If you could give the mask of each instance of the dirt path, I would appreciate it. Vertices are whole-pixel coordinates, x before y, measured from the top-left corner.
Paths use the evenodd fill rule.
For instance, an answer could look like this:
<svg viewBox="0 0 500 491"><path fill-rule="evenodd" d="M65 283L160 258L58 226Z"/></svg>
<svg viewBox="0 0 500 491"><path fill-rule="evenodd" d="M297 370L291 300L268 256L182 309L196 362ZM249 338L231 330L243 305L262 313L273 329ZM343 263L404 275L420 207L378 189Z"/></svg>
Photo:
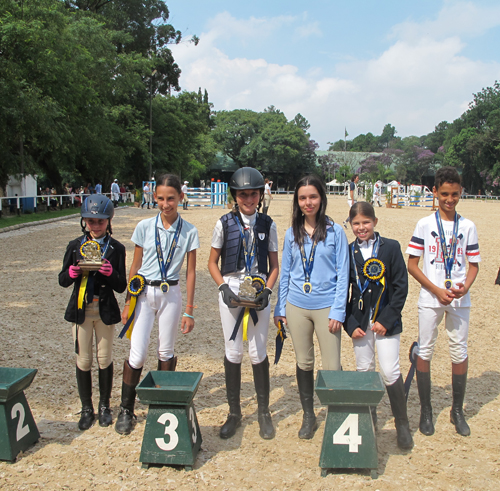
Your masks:
<svg viewBox="0 0 500 491"><path fill-rule="evenodd" d="M271 367L271 408L277 431L275 440L265 441L258 436L257 407L248 355L244 358L242 389L243 425L234 438L224 442L217 435L227 413L223 372L223 340L216 300L217 290L206 269L213 226L222 213L221 209L190 208L183 216L199 228L201 247L198 254L196 329L189 335L180 335L177 347L180 371L203 371L204 376L195 400L203 441L194 471L188 472L167 467L144 470L138 460L148 407L137 404L138 425L131 435L123 437L110 428L96 426L84 433L77 431L79 404L75 378L70 325L62 319L71 292L58 287L57 277L67 243L79 234L79 221L75 219L4 233L0 237L0 292L2 311L0 322L0 366L38 368L38 374L26 394L41 434L41 440L14 463L0 463L0 489L97 489L101 490L170 489L246 489L285 490L360 489L381 490L420 489L425 490L500 489L500 374L496 361L500 338L498 306L500 287L493 285L500 262L498 251L500 233L493 220L500 215L500 204L464 201L458 210L477 224L482 258L479 276L473 288L470 339L470 364L465 413L473 433L468 439L458 436L449 421L449 407L451 403L450 363L444 331L440 333L432 369L434 413L437 419L435 436L425 437L418 432L419 407L416 386L412 387L409 399L410 425L414 433L415 449L407 453L399 451L388 399L384 397L378 408L379 480L372 480L367 473L331 474L322 479L318 465L326 412L315 399L320 427L312 441L302 441L297 438L301 412L294 374L295 362L291 341L287 340L280 364ZM430 210L409 208L398 210L380 208L378 229L381 234L399 240L404 250L418 219L428 214ZM155 212L132 208L118 211L113 223L114 237L126 244L128 267L132 259L133 245L130 240L135 224ZM410 294L404 312L401 358L403 374L408 371L407 349L416 338L418 285L410 279ZM128 356L128 341L116 339L114 357L116 367L112 403L115 418L118 411L123 360ZM290 221L291 198L283 196L272 201L269 214L277 221L280 245ZM347 214L346 199L330 198L328 213L340 224ZM343 333L342 362L345 370L355 370L353 351L349 338ZM156 368L156 343L153 339L144 372ZM274 357L275 328L271 328L268 341L270 358ZM94 389L98 377L94 365ZM317 368L321 368L320 357L317 351Z"/></svg>

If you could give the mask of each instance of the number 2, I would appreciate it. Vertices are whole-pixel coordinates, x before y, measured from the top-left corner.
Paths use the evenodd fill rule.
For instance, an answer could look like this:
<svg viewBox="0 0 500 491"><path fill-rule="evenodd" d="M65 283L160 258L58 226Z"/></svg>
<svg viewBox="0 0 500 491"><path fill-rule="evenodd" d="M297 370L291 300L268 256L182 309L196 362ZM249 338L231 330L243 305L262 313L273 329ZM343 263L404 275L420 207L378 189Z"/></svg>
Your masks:
<svg viewBox="0 0 500 491"><path fill-rule="evenodd" d="M25 417L25 409L22 404L18 402L12 407L11 414L11 418L14 419L16 418L16 414L19 414L19 418L17 426L16 435L16 441L20 441L23 437L29 434L29 425L27 424L23 426Z"/></svg>
<svg viewBox="0 0 500 491"><path fill-rule="evenodd" d="M358 446L362 444L362 438L358 432L358 414L349 414L342 424L334 434L333 437L333 444L342 445L349 445L349 453L358 453ZM347 435L347 431L349 434Z"/></svg>

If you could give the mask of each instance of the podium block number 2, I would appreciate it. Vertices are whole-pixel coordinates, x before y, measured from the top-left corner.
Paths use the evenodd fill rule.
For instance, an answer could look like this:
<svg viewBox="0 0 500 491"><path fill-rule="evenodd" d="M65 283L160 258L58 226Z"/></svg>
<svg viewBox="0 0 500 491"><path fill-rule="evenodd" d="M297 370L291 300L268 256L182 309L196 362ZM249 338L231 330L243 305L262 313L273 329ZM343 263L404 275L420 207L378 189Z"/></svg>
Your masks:
<svg viewBox="0 0 500 491"><path fill-rule="evenodd" d="M333 445L349 445L349 453L358 453L358 446L362 444L362 438L358 432L358 414L349 414L342 424L334 434L333 437Z"/></svg>
<svg viewBox="0 0 500 491"><path fill-rule="evenodd" d="M11 416L12 420L16 419L16 415L19 414L19 419L17 424L16 437L16 441L19 441L30 432L28 424L24 425L25 417L25 409L23 405L19 403L14 404L11 411Z"/></svg>
<svg viewBox="0 0 500 491"><path fill-rule="evenodd" d="M167 443L164 438L156 438L155 441L157 445L161 450L166 451L171 451L175 449L179 441L179 437L176 431L179 424L178 418L174 414L170 413L164 413L158 418L157 422L165 426L165 435L169 436L169 442ZM168 425L166 424L168 421Z"/></svg>

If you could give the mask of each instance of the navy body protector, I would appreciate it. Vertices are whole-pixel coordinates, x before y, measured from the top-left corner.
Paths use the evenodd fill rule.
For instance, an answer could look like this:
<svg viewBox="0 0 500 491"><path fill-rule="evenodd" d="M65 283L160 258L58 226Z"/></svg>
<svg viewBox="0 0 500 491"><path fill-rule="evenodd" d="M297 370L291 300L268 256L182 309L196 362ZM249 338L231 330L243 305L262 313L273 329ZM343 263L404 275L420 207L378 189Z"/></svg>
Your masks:
<svg viewBox="0 0 500 491"><path fill-rule="evenodd" d="M224 236L224 242L221 253L221 273L223 276L230 273L243 270L245 267L241 236L239 226L235 218L234 214L231 212L220 218L222 224ZM254 227L254 235L256 242L256 254L259 273L268 275L268 250L270 229L273 222L271 218L267 215L258 214L256 220ZM263 237L262 241L260 237Z"/></svg>

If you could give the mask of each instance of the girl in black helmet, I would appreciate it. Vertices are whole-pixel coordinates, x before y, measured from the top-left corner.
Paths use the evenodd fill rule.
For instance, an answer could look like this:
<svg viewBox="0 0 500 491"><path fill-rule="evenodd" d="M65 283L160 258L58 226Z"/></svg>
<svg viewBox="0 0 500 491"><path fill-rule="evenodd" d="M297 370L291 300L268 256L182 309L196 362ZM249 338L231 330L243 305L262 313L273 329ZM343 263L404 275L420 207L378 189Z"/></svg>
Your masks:
<svg viewBox="0 0 500 491"><path fill-rule="evenodd" d="M220 289L219 306L225 342L225 356L224 361L227 397L229 405L229 414L227 420L220 430L220 437L226 439L232 437L241 423L242 416L240 404L241 364L243 356L243 339L248 337L249 353L252 365L258 404L258 420L260 428L260 436L265 439L272 439L275 434L269 410L269 363L266 351L270 312L269 298L278 275L278 242L276 225L269 216L257 213L261 205L265 184L262 175L254 168L245 167L236 171L231 178L229 184L231 193L236 203L233 211L221 217L214 229L208 267L212 277ZM248 283L262 291L257 297L258 307L248 310L234 305L234 301L238 302L240 290L243 283ZM219 268L219 257L222 263Z"/></svg>
<svg viewBox="0 0 500 491"><path fill-rule="evenodd" d="M97 358L99 369L99 384L100 394L98 419L100 426L109 426L112 421L110 406L110 399L113 375L112 348L114 332L114 324L121 320L120 310L114 292L122 293L127 285L125 263L125 247L119 242L111 237L111 220L114 214L113 203L103 195L95 194L86 198L81 209L81 224L83 235L70 242L65 253L62 270L59 274L59 284L63 287L74 285L72 294L65 315L65 320L73 323L73 334L76 356L76 374L78 389L82 405L81 417L78 426L80 430L90 429L96 419L92 402L92 383L91 376L93 336L95 332ZM87 250L86 241L96 241L99 245L99 253L103 263L98 271L83 271L79 264Z"/></svg>

